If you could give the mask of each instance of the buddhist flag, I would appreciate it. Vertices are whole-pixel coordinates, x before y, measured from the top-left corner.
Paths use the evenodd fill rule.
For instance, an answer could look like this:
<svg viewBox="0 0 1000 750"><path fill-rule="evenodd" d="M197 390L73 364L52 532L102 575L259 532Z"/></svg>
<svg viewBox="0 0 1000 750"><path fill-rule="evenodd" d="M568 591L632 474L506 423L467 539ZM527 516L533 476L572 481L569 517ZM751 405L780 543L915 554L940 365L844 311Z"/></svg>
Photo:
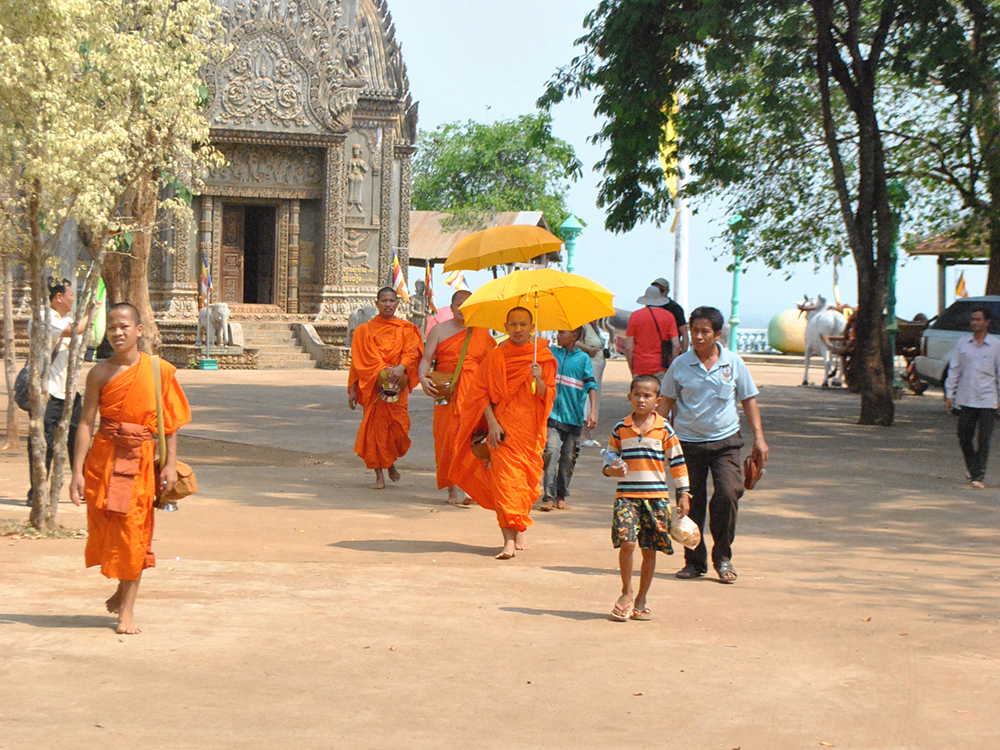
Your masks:
<svg viewBox="0 0 1000 750"><path fill-rule="evenodd" d="M432 264L428 262L425 268L425 292L428 308L427 314L433 316L437 314L437 309L433 301L432 278Z"/></svg>
<svg viewBox="0 0 1000 750"><path fill-rule="evenodd" d="M958 298L964 298L968 297L968 293L964 277L964 271L961 271L958 279L956 284L955 295Z"/></svg>
<svg viewBox="0 0 1000 750"><path fill-rule="evenodd" d="M464 271L454 271L447 275L445 279L445 283L453 288L457 291L471 291L464 277Z"/></svg>
<svg viewBox="0 0 1000 750"><path fill-rule="evenodd" d="M677 99L676 94L669 104L664 105L663 110L667 117L663 125L663 136L661 140L659 155L661 166L664 172L668 190L672 198L676 197L678 191L677 156L678 144L676 131L673 124L673 120L676 116L678 111Z"/></svg>
<svg viewBox="0 0 1000 750"><path fill-rule="evenodd" d="M200 280L201 288L201 293L207 306L213 291L213 283L205 254L202 254L201 261L201 276Z"/></svg>
<svg viewBox="0 0 1000 750"><path fill-rule="evenodd" d="M410 298L407 286L398 257L398 253L394 252L388 278L387 285L395 290L398 296L408 302Z"/></svg>

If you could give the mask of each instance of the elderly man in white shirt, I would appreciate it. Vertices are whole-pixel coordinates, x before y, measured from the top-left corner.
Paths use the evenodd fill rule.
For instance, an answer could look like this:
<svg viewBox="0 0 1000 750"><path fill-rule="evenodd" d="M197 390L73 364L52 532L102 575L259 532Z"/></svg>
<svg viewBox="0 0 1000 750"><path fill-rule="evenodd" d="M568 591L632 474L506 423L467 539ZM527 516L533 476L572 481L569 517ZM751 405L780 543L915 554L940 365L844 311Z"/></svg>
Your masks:
<svg viewBox="0 0 1000 750"><path fill-rule="evenodd" d="M945 386L945 410L950 414L955 406L959 407L957 434L968 472L968 482L975 489L985 489L984 480L991 436L997 420L997 410L1000 403L1000 340L988 334L991 315L989 307L979 306L974 309L970 318L971 336L960 339L951 358Z"/></svg>
<svg viewBox="0 0 1000 750"><path fill-rule="evenodd" d="M51 358L47 388L49 396L43 419L46 444L46 472L50 469L54 453L55 429L63 414L65 403L69 357L69 342L73 329L73 320L70 316L75 300L74 290L70 280L64 278L49 282L50 314L49 318L50 338L48 353ZM68 456L73 457L76 432L80 419L82 405L80 395L75 394L68 436ZM86 328L85 318L76 326L80 335ZM31 507L35 488L31 487L26 504ZM31 456L31 439L29 434L28 447Z"/></svg>

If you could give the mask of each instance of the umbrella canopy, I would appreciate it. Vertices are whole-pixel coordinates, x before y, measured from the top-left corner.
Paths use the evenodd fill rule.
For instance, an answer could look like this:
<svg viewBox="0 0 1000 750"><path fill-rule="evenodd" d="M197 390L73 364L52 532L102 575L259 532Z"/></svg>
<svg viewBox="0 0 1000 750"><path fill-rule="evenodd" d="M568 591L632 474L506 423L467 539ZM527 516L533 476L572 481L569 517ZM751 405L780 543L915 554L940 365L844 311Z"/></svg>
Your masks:
<svg viewBox="0 0 1000 750"><path fill-rule="evenodd" d="M520 270L489 282L472 294L461 307L467 326L504 330L508 312L515 307L524 307L533 313L536 330L563 330L574 329L591 321L614 314L612 293L600 285L584 277L547 268L534 270Z"/></svg>
<svg viewBox="0 0 1000 750"><path fill-rule="evenodd" d="M460 241L450 253L443 269L447 272L458 270L478 270L504 264L524 262L544 254L561 251L562 242L558 237L540 227L528 225L507 225L493 227L472 234Z"/></svg>

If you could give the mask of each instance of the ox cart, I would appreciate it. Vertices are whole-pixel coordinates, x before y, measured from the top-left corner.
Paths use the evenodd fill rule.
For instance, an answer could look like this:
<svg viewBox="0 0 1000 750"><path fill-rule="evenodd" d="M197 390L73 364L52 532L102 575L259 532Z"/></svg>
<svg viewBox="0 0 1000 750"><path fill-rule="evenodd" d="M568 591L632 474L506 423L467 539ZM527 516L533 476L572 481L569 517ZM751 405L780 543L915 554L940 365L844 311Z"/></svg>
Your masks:
<svg viewBox="0 0 1000 750"><path fill-rule="evenodd" d="M915 366L915 359L920 353L921 339L930 322L923 314L919 314L912 320L897 318L897 329L894 356L904 358L903 379L909 389L916 395L922 394L929 385L918 377ZM829 344L831 352L842 357L846 382L851 371L850 361L854 353L854 316L850 316L844 336L830 337Z"/></svg>

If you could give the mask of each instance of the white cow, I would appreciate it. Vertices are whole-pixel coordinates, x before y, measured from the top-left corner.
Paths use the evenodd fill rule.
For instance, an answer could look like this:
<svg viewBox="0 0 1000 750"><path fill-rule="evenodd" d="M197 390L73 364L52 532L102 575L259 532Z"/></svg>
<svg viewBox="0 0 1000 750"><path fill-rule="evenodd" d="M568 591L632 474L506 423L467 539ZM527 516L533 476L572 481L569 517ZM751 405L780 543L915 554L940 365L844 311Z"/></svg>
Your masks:
<svg viewBox="0 0 1000 750"><path fill-rule="evenodd" d="M834 355L831 351L830 338L844 335L847 325L847 318L838 310L828 307L826 299L821 295L797 305L800 311L807 313L807 326L805 332L804 373L803 385L809 385L809 370L811 355L816 354L823 355L825 374L822 387L827 389L831 385L839 387L842 382L835 377L838 367L834 360ZM841 358L840 369L843 367Z"/></svg>

